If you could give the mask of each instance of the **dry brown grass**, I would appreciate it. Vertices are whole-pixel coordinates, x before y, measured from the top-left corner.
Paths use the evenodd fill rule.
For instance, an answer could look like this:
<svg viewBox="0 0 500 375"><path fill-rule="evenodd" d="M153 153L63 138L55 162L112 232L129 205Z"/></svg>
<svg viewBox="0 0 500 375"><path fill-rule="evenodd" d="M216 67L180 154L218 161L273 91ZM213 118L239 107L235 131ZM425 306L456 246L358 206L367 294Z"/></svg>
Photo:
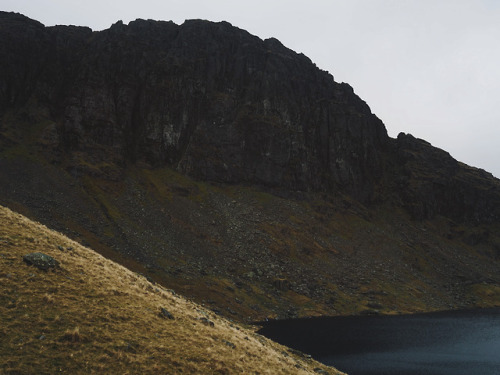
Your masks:
<svg viewBox="0 0 500 375"><path fill-rule="evenodd" d="M83 338L82 337L80 334L79 327L75 327L74 329L69 329L65 331L63 336L62 339L63 341L78 342L82 341Z"/></svg>
<svg viewBox="0 0 500 375"><path fill-rule="evenodd" d="M245 328L230 322L158 285L153 285L144 278L58 233L0 206L0 351L0 374L51 374L55 373L112 374L313 374L318 367L334 375L339 372L309 359L297 356L284 347L270 341ZM22 261L22 255L36 251L46 253L60 261L60 269L46 272L27 265ZM171 313L175 319L162 318L159 313L162 307Z"/></svg>

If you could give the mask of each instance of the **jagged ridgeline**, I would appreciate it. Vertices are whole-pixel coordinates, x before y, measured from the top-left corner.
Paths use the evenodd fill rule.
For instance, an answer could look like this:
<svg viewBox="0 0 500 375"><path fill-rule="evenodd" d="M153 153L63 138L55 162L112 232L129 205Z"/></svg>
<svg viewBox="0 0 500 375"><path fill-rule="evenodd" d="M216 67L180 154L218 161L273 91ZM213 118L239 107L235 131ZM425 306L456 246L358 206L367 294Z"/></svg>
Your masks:
<svg viewBox="0 0 500 375"><path fill-rule="evenodd" d="M171 22L137 20L126 25L120 22L98 33L84 27L64 26L47 27L22 15L2 12L0 20L0 202L60 230L103 253L207 303L220 312L240 318L348 313L410 311L498 304L500 238L500 183L491 174L455 161L449 154L405 133L390 139L384 126L347 83L337 83L330 74L317 68L305 55L295 53L275 39L263 40L229 24L195 20L178 25Z"/></svg>

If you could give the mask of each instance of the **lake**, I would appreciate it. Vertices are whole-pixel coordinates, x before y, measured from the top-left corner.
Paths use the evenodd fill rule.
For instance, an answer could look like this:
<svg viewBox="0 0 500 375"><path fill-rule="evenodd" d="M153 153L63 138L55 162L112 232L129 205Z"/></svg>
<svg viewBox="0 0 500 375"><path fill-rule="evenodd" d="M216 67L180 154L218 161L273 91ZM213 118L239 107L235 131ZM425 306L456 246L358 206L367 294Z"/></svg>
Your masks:
<svg viewBox="0 0 500 375"><path fill-rule="evenodd" d="M311 355L319 361L332 366L351 375L424 375L500 375L500 308L489 309L392 316L328 317L265 322L259 333L277 342Z"/></svg>

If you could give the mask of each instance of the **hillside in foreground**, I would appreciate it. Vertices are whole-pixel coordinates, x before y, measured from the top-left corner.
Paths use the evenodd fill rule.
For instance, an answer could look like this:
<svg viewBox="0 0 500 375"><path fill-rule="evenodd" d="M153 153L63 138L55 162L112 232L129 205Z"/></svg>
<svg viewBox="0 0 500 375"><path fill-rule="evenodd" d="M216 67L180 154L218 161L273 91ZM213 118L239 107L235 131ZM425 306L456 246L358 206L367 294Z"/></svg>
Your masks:
<svg viewBox="0 0 500 375"><path fill-rule="evenodd" d="M56 373L81 374L97 373L184 374L314 374L320 373L341 374L334 369L322 365L305 356L274 343L237 324L217 316L212 312L182 297L111 261L58 233L0 206L0 374L52 374ZM34 252L41 252L51 256L59 262L59 267L45 271L23 262L23 256Z"/></svg>

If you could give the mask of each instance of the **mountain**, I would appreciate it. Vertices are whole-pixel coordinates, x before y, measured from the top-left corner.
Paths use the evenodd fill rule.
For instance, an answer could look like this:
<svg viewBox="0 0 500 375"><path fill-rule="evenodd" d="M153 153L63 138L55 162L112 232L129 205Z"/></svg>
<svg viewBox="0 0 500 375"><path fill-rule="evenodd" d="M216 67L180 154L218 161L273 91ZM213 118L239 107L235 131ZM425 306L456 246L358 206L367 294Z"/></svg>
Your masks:
<svg viewBox="0 0 500 375"><path fill-rule="evenodd" d="M337 83L330 74L317 68L306 56L292 52L275 39L262 40L227 23L192 20L183 24L139 19L126 25L120 22L99 33L85 27L65 26L47 27L19 14L0 12L0 203L56 229L110 258L212 308L216 312L242 321L274 317L371 313L396 313L500 305L500 181L485 171L458 162L446 152L406 133L390 139L384 126L347 83Z"/></svg>
<svg viewBox="0 0 500 375"><path fill-rule="evenodd" d="M292 350L272 342L248 329L217 316L212 312L166 289L86 248L64 236L7 209L0 206L0 314L2 339L0 343L0 371L5 374L104 373L178 374L183 373L210 374L256 374L260 373L291 374L340 373ZM23 259L28 253L41 251L57 260L58 266L45 270L28 265Z"/></svg>

